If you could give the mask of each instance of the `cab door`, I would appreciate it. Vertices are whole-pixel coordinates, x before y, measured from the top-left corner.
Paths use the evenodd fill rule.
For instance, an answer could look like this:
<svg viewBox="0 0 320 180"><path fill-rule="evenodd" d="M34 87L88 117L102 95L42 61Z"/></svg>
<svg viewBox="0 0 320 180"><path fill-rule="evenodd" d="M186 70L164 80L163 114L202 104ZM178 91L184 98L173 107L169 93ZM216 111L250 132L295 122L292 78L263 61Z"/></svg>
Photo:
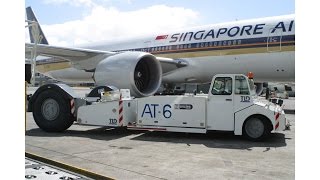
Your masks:
<svg viewBox="0 0 320 180"><path fill-rule="evenodd" d="M207 128L210 130L224 130L229 131L234 130L234 108L233 81L233 77L231 76L216 76L211 87L211 88L208 93L209 99L208 98L207 111Z"/></svg>
<svg viewBox="0 0 320 180"><path fill-rule="evenodd" d="M234 94L234 111L235 113L244 109L252 105L253 104L253 100L251 95L251 91L254 91L253 83L253 81L251 86L250 87L249 81L246 76L240 75L236 75L234 79L235 79Z"/></svg>

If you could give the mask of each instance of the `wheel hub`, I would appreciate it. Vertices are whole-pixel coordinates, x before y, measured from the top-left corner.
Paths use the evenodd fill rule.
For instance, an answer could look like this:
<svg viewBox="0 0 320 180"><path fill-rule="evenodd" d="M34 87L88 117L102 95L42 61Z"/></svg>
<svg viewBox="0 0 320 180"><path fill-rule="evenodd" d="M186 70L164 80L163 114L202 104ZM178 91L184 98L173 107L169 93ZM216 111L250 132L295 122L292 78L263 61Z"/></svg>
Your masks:
<svg viewBox="0 0 320 180"><path fill-rule="evenodd" d="M41 111L44 118L47 120L51 121L57 118L59 114L60 108L59 110L59 105L56 100L52 99L46 99L43 103L41 107Z"/></svg>
<svg viewBox="0 0 320 180"><path fill-rule="evenodd" d="M253 138L258 138L263 135L264 129L264 125L262 121L258 119L251 119L246 125L246 131L249 136Z"/></svg>

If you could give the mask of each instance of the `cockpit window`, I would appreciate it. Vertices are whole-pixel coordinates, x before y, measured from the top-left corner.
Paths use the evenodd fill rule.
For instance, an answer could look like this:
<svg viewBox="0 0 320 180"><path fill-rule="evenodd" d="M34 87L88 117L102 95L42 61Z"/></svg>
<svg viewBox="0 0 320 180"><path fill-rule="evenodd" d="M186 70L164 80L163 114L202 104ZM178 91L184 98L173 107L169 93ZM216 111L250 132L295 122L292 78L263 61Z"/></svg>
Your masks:
<svg viewBox="0 0 320 180"><path fill-rule="evenodd" d="M217 77L214 82L214 84L212 88L211 93L214 95L231 95L232 93L232 78L228 77Z"/></svg>

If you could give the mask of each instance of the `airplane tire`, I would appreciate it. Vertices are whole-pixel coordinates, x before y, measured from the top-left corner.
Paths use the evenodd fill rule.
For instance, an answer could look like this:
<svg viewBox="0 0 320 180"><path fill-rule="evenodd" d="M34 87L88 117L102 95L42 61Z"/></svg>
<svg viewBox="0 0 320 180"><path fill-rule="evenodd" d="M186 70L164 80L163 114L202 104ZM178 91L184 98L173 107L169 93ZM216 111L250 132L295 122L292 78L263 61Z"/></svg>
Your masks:
<svg viewBox="0 0 320 180"><path fill-rule="evenodd" d="M50 89L40 93L33 104L33 116L36 123L41 129L47 132L60 132L64 131L70 127L73 123L73 120L70 107L69 100L63 97L60 93Z"/></svg>
<svg viewBox="0 0 320 180"><path fill-rule="evenodd" d="M253 116L247 120L246 121L243 127L243 133L245 137L249 140L254 141L260 141L262 140L269 135L271 131L268 128L268 126L266 122L263 118L257 116Z"/></svg>

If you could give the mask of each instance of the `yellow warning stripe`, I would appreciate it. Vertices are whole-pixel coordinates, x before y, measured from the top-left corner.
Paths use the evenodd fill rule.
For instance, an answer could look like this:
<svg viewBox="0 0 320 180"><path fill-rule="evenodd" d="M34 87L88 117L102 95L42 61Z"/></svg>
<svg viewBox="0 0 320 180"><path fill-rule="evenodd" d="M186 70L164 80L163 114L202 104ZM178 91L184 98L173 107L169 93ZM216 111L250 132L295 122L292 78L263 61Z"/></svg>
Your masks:
<svg viewBox="0 0 320 180"><path fill-rule="evenodd" d="M63 163L49 159L45 158L41 156L37 155L27 152L25 152L25 156L32 159L37 160L44 163L64 169L69 171L74 172L87 177L95 179L104 180L116 180L113 178L104 176L87 170L76 167Z"/></svg>

